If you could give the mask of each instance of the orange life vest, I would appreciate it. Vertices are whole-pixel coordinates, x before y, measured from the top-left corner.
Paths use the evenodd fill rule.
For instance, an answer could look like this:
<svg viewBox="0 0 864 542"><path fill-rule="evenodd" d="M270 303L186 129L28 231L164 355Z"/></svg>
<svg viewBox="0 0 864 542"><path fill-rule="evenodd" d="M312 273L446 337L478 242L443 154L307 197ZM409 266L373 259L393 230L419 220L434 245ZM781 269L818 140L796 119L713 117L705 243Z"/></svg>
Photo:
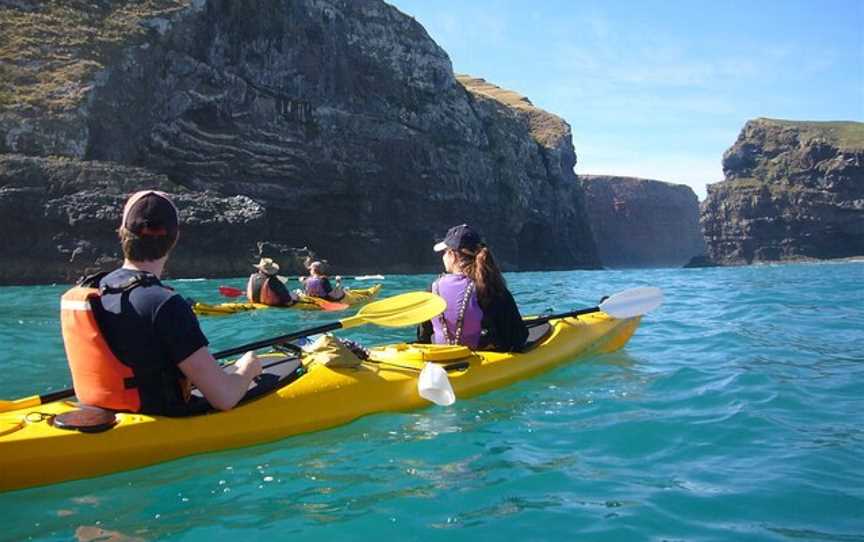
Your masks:
<svg viewBox="0 0 864 542"><path fill-rule="evenodd" d="M185 415L190 402L191 384L177 368L141 367L137 372L135 367L120 360L113 352L101 330L93 307L101 309L101 292L97 287L104 273L83 278L79 284L66 292L61 299L61 329L76 396L84 404L115 410L171 415ZM155 277L141 276L115 288L106 288L107 293L128 292L139 286L160 284Z"/></svg>
<svg viewBox="0 0 864 542"><path fill-rule="evenodd" d="M257 303L272 306L280 306L285 304L281 298L269 287L269 281L271 277L259 274L252 274L247 284L247 298L252 303Z"/></svg>
<svg viewBox="0 0 864 542"><path fill-rule="evenodd" d="M92 304L94 300L98 301L100 294L99 289L80 286L76 286L66 292L61 299L61 326L64 344L77 398L85 404L111 409L134 412L141 411L141 398L135 383L133 370L116 357L104 339L93 312Z"/></svg>

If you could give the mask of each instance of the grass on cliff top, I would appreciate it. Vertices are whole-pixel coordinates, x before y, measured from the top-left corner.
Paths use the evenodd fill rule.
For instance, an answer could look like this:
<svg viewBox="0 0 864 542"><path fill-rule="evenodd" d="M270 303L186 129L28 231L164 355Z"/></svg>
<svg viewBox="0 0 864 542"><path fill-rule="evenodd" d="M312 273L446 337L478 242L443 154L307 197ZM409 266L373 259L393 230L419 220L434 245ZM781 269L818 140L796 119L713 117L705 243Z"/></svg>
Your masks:
<svg viewBox="0 0 864 542"><path fill-rule="evenodd" d="M482 78L472 76L465 74L455 74L456 80L468 91L476 96L481 96L499 103L510 109L523 113L529 125L532 137L540 144L544 146L555 146L562 137L569 135L570 131L569 125L557 115L537 107L526 97L514 91L503 88L489 82Z"/></svg>
<svg viewBox="0 0 864 542"><path fill-rule="evenodd" d="M753 192L761 190L766 187L773 197L778 197L784 194L791 194L803 192L807 190L806 188L796 184L770 182L766 182L760 179L749 177L744 177L726 180L718 183L727 188L743 192Z"/></svg>
<svg viewBox="0 0 864 542"><path fill-rule="evenodd" d="M96 71L102 68L113 52L145 35L148 30L138 24L144 18L165 15L186 6L190 0L47 0L27 9L5 6L0 9L0 32L3 36L0 46L0 111L13 107L29 106L58 110L77 106L84 95L79 84L91 78Z"/></svg>
<svg viewBox="0 0 864 542"><path fill-rule="evenodd" d="M750 177L743 177L741 178L737 178L721 181L724 186L739 189L760 189L765 183L761 180Z"/></svg>
<svg viewBox="0 0 864 542"><path fill-rule="evenodd" d="M793 121L777 119L761 118L756 120L768 124L791 127L799 131L804 139L824 138L829 142L839 147L851 149L864 149L864 123L851 121Z"/></svg>

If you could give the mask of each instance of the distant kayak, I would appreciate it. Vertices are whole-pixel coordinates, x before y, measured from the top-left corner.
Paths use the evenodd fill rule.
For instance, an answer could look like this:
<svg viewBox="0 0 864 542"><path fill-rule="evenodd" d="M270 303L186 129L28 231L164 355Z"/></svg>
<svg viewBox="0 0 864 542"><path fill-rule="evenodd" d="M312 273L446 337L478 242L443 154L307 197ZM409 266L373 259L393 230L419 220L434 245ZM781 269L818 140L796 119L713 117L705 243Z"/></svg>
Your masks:
<svg viewBox="0 0 864 542"><path fill-rule="evenodd" d="M286 307L275 307L261 304L246 302L232 302L213 304L199 302L193 303L193 310L196 314L210 316L227 315L254 310L267 309L288 309L311 310L322 310L322 304L326 304L327 300L310 296L301 295L299 303ZM359 289L345 289L345 296L338 302L352 306L370 301L376 297L383 286L377 283L369 288Z"/></svg>
<svg viewBox="0 0 864 542"><path fill-rule="evenodd" d="M384 280L385 276L378 274L374 275L366 275L358 276L354 277L354 280Z"/></svg>

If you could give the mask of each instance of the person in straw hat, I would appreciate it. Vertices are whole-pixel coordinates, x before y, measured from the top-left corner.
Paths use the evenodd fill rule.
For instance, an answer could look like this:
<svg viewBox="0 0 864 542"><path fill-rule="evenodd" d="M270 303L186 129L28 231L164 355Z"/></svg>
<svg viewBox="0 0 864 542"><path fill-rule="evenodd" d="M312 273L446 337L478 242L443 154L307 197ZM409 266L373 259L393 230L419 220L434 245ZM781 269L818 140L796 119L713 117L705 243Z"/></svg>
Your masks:
<svg viewBox="0 0 864 542"><path fill-rule="evenodd" d="M274 306L290 306L298 301L298 296L289 290L278 277L279 265L271 258L262 257L258 264L252 264L258 271L250 276L247 285L247 297L250 302Z"/></svg>

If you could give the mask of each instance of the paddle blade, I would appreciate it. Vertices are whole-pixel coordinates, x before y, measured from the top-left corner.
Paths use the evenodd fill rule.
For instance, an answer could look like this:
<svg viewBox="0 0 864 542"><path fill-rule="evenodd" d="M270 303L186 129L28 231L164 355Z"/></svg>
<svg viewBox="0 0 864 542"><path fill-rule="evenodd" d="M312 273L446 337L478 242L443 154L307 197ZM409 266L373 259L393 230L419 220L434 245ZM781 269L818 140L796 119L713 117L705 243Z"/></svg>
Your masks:
<svg viewBox="0 0 864 542"><path fill-rule="evenodd" d="M441 406L447 406L451 405L455 402L456 398L454 391L444 368L437 364L427 362L420 373L418 380L418 394L423 398Z"/></svg>
<svg viewBox="0 0 864 542"><path fill-rule="evenodd" d="M341 321L342 327L347 328L352 327L366 323L370 323L384 327L402 327L415 325L431 319L440 314L446 309L446 301L439 296L430 292L409 292L370 303L361 308L356 315Z"/></svg>
<svg viewBox="0 0 864 542"><path fill-rule="evenodd" d="M302 293L298 292L300 302L309 304L313 304L323 311L338 311L345 310L351 306L346 303L336 302L312 296L308 296Z"/></svg>
<svg viewBox="0 0 864 542"><path fill-rule="evenodd" d="M600 304L599 307L602 311L617 319L624 319L642 315L660 306L663 301L663 294L661 289L654 287L639 287L622 291L613 295Z"/></svg>
<svg viewBox="0 0 864 542"><path fill-rule="evenodd" d="M223 285L218 287L218 292L224 296L234 298L239 297L245 295L245 292L237 288L232 287Z"/></svg>
<svg viewBox="0 0 864 542"><path fill-rule="evenodd" d="M350 308L348 304L339 302L335 302L317 298L309 298L320 308L324 311L341 311Z"/></svg>

